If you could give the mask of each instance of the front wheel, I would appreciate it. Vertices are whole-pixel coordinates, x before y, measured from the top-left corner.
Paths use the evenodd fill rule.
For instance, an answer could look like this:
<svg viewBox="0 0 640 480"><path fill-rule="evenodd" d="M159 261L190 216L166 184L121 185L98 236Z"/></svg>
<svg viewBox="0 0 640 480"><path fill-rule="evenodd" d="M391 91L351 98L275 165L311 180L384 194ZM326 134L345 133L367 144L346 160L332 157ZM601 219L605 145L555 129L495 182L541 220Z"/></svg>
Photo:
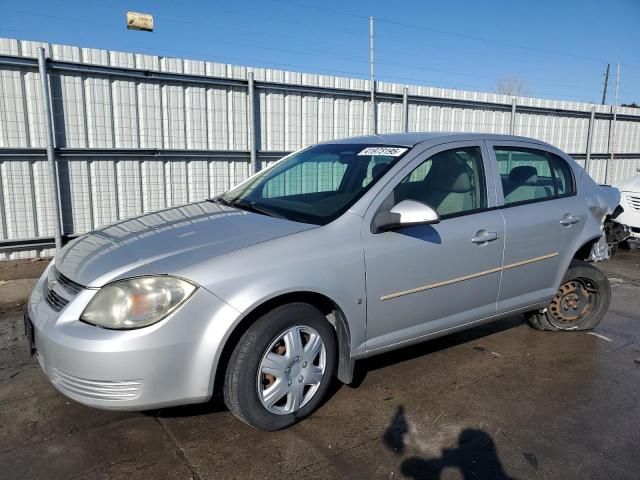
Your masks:
<svg viewBox="0 0 640 480"><path fill-rule="evenodd" d="M556 295L544 310L527 314L527 320L530 326L539 330L564 331L593 329L603 318L609 306L611 297L610 284L605 274L591 264L578 260L573 260Z"/></svg>
<svg viewBox="0 0 640 480"><path fill-rule="evenodd" d="M259 318L240 339L233 352L226 370L224 389L225 404L236 416L252 427L272 431L287 427L312 413L319 405L329 386L335 370L336 342L333 328L319 310L305 303L292 303L277 308Z"/></svg>

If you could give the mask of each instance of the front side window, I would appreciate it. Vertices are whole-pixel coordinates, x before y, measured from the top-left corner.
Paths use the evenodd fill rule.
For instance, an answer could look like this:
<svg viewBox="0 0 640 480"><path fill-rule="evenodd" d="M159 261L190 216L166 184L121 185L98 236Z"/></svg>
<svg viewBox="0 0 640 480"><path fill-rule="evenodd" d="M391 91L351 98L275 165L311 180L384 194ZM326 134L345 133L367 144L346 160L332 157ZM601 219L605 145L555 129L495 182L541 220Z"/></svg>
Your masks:
<svg viewBox="0 0 640 480"><path fill-rule="evenodd" d="M575 188L571 169L565 161L556 155L540 150L517 147L494 147L500 175L506 205L541 201L575 193Z"/></svg>
<svg viewBox="0 0 640 480"><path fill-rule="evenodd" d="M436 210L441 217L453 216L482 209L487 207L487 199L481 151L479 147L467 147L443 151L432 156L423 162L401 181L393 192L393 203L396 204L404 200L414 200L427 204Z"/></svg>
<svg viewBox="0 0 640 480"><path fill-rule="evenodd" d="M337 218L349 208L372 186L403 156L410 150L409 147L359 144L325 144L314 146L289 156L270 168L259 173L246 182L224 194L218 199L223 203L272 216L282 217L290 220L321 225L327 224Z"/></svg>

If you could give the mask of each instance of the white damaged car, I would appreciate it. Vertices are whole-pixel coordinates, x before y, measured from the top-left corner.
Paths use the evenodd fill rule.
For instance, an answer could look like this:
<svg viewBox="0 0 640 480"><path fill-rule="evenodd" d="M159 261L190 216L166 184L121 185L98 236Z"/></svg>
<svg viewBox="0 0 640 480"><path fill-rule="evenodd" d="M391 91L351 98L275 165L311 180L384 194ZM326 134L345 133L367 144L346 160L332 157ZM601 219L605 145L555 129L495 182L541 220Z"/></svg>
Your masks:
<svg viewBox="0 0 640 480"><path fill-rule="evenodd" d="M636 175L615 185L621 193L620 205L623 210L615 219L615 222L628 226L630 235L627 239L627 244L640 248L640 175Z"/></svg>

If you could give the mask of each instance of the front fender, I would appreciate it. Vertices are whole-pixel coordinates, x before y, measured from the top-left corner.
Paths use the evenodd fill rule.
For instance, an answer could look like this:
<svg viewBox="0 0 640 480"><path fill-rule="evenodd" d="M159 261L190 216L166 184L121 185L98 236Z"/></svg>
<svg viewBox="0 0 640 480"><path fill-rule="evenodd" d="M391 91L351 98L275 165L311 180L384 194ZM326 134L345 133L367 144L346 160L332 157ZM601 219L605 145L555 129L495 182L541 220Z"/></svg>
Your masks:
<svg viewBox="0 0 640 480"><path fill-rule="evenodd" d="M181 275L198 283L222 299L245 316L264 303L281 296L299 292L312 292L331 299L343 313L349 327L351 356L356 357L364 353L366 326L365 276L364 255L359 233L361 217L346 213L342 218L326 226L275 239L223 255L202 263L191 266L180 272Z"/></svg>

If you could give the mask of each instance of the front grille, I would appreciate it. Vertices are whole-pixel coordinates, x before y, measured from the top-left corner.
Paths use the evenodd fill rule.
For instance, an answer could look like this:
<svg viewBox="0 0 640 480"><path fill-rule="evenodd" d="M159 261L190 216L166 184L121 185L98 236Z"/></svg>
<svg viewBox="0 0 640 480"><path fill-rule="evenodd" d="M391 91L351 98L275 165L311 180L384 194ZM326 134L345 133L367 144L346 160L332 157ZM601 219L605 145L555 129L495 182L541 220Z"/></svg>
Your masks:
<svg viewBox="0 0 640 480"><path fill-rule="evenodd" d="M627 199L629 205L633 210L640 211L640 196L633 196L629 195L628 194Z"/></svg>
<svg viewBox="0 0 640 480"><path fill-rule="evenodd" d="M57 281L64 289L74 296L78 294L84 287L81 285L73 281L67 277L61 274L54 266L52 270L53 279Z"/></svg>
<svg viewBox="0 0 640 480"><path fill-rule="evenodd" d="M61 311L84 287L61 274L55 266L50 269L45 287L45 300L50 307L56 311Z"/></svg>
<svg viewBox="0 0 640 480"><path fill-rule="evenodd" d="M53 290L47 287L45 299L48 304L52 308L56 311L61 311L70 301L61 296Z"/></svg>

